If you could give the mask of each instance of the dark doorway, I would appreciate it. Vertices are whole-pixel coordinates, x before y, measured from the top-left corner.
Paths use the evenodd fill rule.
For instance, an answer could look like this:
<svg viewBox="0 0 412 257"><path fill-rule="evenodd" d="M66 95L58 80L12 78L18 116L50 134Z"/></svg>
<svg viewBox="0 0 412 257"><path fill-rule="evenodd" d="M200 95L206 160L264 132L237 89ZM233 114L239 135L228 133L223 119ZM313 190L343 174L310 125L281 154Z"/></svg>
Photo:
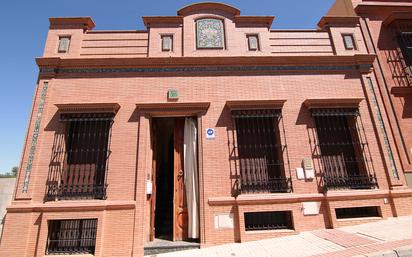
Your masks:
<svg viewBox="0 0 412 257"><path fill-rule="evenodd" d="M154 141L155 147L156 177L155 187L156 189L156 195L154 219L155 219L154 226L154 234L156 238L169 240L173 240L173 209L174 187L173 183L174 179L174 118L153 118Z"/></svg>

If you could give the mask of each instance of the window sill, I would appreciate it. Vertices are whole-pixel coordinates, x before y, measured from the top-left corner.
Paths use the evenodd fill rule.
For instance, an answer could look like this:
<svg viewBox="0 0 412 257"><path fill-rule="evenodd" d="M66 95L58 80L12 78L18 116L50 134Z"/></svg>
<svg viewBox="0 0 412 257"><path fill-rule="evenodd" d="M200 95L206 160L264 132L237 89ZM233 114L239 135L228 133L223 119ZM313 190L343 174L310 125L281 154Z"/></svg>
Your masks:
<svg viewBox="0 0 412 257"><path fill-rule="evenodd" d="M361 218L343 218L337 219L338 222L353 221L362 221L366 220L373 221L378 221L383 219L383 217L363 217Z"/></svg>
<svg viewBox="0 0 412 257"><path fill-rule="evenodd" d="M220 206L238 204L259 204L278 203L282 202L283 203L289 202L312 201L319 201L324 199L324 195L319 193L309 194L297 194L293 193L285 193L263 194L244 194L237 197L213 197L208 199L209 205L214 206Z"/></svg>
<svg viewBox="0 0 412 257"><path fill-rule="evenodd" d="M75 254L77 253L69 254L61 254L55 253L57 254L47 254L42 257L58 256L69 256L84 257L93 257L96 255L92 254Z"/></svg>
<svg viewBox="0 0 412 257"><path fill-rule="evenodd" d="M408 94L412 94L412 86L408 86L400 87L395 86L391 88L391 93L396 96L400 96Z"/></svg>
<svg viewBox="0 0 412 257"><path fill-rule="evenodd" d="M265 234L269 233L274 234L272 233L281 234L285 234L285 233L289 234L296 233L296 231L292 229L281 229L277 230L263 230L249 231L245 231L246 234Z"/></svg>

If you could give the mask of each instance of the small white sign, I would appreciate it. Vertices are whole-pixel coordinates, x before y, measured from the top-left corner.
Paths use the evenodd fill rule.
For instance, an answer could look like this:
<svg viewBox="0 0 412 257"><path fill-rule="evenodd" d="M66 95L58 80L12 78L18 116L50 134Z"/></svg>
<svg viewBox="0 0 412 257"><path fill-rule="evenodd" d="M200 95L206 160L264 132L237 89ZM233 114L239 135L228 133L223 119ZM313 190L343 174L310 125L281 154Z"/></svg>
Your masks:
<svg viewBox="0 0 412 257"><path fill-rule="evenodd" d="M303 214L306 216L313 215L317 215L319 214L319 210L318 203L316 202L303 202L303 208L302 206Z"/></svg>
<svg viewBox="0 0 412 257"><path fill-rule="evenodd" d="M213 128L207 128L206 131L206 139L215 139L215 129Z"/></svg>
<svg viewBox="0 0 412 257"><path fill-rule="evenodd" d="M228 214L215 214L214 218L215 228L216 229L234 228L233 215L232 213Z"/></svg>
<svg viewBox="0 0 412 257"><path fill-rule="evenodd" d="M304 169L299 167L300 168L296 168L296 171L298 180L305 180L305 174Z"/></svg>
<svg viewBox="0 0 412 257"><path fill-rule="evenodd" d="M151 195L152 193L153 185L151 180L147 180L146 183L146 193L147 195Z"/></svg>

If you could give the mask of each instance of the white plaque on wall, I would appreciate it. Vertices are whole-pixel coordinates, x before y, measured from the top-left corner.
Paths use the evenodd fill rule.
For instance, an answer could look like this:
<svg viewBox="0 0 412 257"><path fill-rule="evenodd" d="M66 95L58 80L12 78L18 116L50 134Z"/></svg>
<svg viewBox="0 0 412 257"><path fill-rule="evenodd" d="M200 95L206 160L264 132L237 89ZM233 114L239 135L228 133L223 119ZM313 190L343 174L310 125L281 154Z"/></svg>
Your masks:
<svg viewBox="0 0 412 257"><path fill-rule="evenodd" d="M318 215L319 213L319 211L318 202L303 202L303 208L302 206L303 212L303 213L305 216L310 215Z"/></svg>
<svg viewBox="0 0 412 257"><path fill-rule="evenodd" d="M214 219L215 229L234 228L233 215L234 214L230 213L228 214L215 214Z"/></svg>

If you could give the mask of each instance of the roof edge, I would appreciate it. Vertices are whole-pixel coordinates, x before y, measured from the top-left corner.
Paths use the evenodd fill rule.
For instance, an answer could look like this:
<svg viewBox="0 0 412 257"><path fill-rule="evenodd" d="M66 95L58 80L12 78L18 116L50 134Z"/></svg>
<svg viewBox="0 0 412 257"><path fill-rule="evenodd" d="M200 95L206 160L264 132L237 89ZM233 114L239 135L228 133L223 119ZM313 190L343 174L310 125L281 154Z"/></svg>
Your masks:
<svg viewBox="0 0 412 257"><path fill-rule="evenodd" d="M233 6L218 2L199 2L197 3L191 4L183 7L177 11L177 15L186 15L186 14L195 10L208 9L219 9L225 11L234 15L240 15L240 10L234 7Z"/></svg>
<svg viewBox="0 0 412 257"><path fill-rule="evenodd" d="M50 23L50 28L71 28L76 27L82 28L88 30L92 30L95 26L95 24L91 17L52 17L48 19Z"/></svg>

